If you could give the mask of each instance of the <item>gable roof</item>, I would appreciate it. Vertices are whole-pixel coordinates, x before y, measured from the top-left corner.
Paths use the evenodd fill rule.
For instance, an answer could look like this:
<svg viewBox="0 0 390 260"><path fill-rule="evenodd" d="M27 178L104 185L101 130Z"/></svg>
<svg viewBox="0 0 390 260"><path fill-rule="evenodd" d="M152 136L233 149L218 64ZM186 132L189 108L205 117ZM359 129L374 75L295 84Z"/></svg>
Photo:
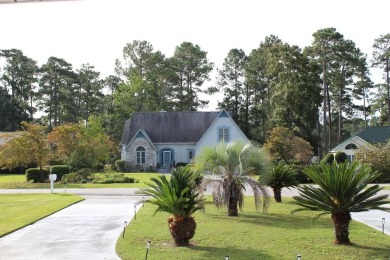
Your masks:
<svg viewBox="0 0 390 260"><path fill-rule="evenodd" d="M364 129L356 134L356 136L358 136L367 142L372 144L377 143L385 143L390 137L390 126L369 126Z"/></svg>
<svg viewBox="0 0 390 260"><path fill-rule="evenodd" d="M152 141L154 143L197 143L220 113L220 111L211 112L197 111L186 111L184 112L139 112L133 113L132 117L125 121L121 144L128 144L129 142L135 135L141 129L145 131Z"/></svg>
<svg viewBox="0 0 390 260"><path fill-rule="evenodd" d="M347 139L329 151L330 152L337 152L341 149L344 149L346 145L348 145L350 143L354 144L358 147L360 147L361 146L359 142L356 142L360 139L362 144L363 143L366 144L367 142L363 139L358 136L355 135Z"/></svg>
<svg viewBox="0 0 390 260"><path fill-rule="evenodd" d="M354 143L360 146L356 141L357 137L358 138L363 141L370 144L381 143L385 143L390 137L390 126L369 126L357 133L356 135L352 136L341 143L329 151L331 152L335 152L343 148L349 143Z"/></svg>

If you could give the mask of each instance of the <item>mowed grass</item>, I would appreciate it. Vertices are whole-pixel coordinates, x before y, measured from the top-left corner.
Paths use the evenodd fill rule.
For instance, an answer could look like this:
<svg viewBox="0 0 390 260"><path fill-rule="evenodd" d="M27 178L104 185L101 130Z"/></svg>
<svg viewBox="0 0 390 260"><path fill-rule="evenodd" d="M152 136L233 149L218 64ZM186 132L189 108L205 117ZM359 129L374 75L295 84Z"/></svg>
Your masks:
<svg viewBox="0 0 390 260"><path fill-rule="evenodd" d="M78 202L84 199L79 196L68 194L2 194L0 197L0 237L1 237L9 233L32 223L77 202Z"/></svg>
<svg viewBox="0 0 390 260"><path fill-rule="evenodd" d="M289 198L285 198L282 204L272 203L267 213L256 212L252 197L246 197L244 211L239 213L239 217L226 217L226 210L218 209L212 205L210 196L208 197L205 213L199 212L195 214L197 225L196 233L189 247L174 247L167 225L168 213L158 213L154 216L155 206L147 203L137 214L137 218L129 223L125 233L125 238L119 237L116 248L118 255L123 259L145 259L145 248L147 240L151 240L151 246L148 259L224 259L225 255L232 259L296 259L296 255L300 254L303 259L390 259L390 237L365 225L358 222L352 221L350 228L350 237L354 245L350 246L333 245L334 235L330 216L326 215L314 221L313 218L316 214L312 212L302 212L291 215L290 212L296 207Z"/></svg>
<svg viewBox="0 0 390 260"><path fill-rule="evenodd" d="M142 188L147 187L146 183L149 182L151 177L156 177L160 175L159 173L126 173L127 176L132 177L139 181L138 183L123 183L101 184L88 183L82 184L63 184L55 182L55 188L65 188L65 186L68 188ZM32 183L26 182L26 177L22 174L0 174L0 189L25 189L46 188L50 188L50 183Z"/></svg>

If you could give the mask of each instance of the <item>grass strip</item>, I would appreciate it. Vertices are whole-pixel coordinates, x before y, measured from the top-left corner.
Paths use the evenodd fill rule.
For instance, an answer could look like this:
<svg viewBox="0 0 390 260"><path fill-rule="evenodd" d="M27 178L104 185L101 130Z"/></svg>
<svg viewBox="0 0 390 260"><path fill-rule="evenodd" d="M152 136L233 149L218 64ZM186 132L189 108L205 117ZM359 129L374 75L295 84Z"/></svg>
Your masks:
<svg viewBox="0 0 390 260"><path fill-rule="evenodd" d="M295 259L299 253L303 259L390 259L390 237L359 222L353 221L350 226L350 236L353 246L339 246L333 244L334 236L332 223L329 214L313 221L313 217L317 214L312 212L302 212L291 215L290 212L296 207L289 198L283 198L285 203L272 203L267 213L256 212L253 201L253 197L246 197L244 211L239 213L239 217L228 217L226 211L222 209L218 210L212 203L208 196L205 213L198 212L194 215L197 223L196 233L189 247L174 247L167 225L168 213L158 213L154 216L155 207L147 202L137 215L137 219L131 221L127 228L124 240L121 235L116 246L118 255L124 260L129 259L145 259L147 240L152 240L152 245L149 251L148 259L223 259L226 255L233 259Z"/></svg>
<svg viewBox="0 0 390 260"><path fill-rule="evenodd" d="M4 194L0 196L0 237L31 224L62 209L67 207L82 200L82 197L70 194Z"/></svg>

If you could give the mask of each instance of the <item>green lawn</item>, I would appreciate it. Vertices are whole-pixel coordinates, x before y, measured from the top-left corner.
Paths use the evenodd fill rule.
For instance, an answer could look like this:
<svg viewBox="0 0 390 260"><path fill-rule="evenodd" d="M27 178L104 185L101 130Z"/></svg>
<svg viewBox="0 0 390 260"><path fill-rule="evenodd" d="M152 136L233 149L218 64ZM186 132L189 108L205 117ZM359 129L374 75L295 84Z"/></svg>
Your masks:
<svg viewBox="0 0 390 260"><path fill-rule="evenodd" d="M79 184L66 184L67 188L143 188L148 186L144 182L149 182L151 177L157 177L160 173L127 173L125 174L138 180L139 180L139 183L130 183L116 184L118 183L110 184L95 184L91 183ZM0 189L23 189L46 188L50 188L50 183L32 183L26 182L25 175L17 174L0 174ZM55 188L64 188L65 184L55 183Z"/></svg>
<svg viewBox="0 0 390 260"><path fill-rule="evenodd" d="M195 216L197 223L197 230L190 247L174 247L168 230L167 223L168 214L158 212L154 217L155 206L146 203L137 215L137 219L131 221L127 228L124 239L120 236L117 243L117 253L123 259L143 259L145 255L145 245L149 238L152 243L149 253L149 259L223 259L226 254L232 259L296 259L296 254L301 254L303 259L390 259L390 237L363 224L353 221L350 227L350 236L353 246L338 246L333 244L333 228L329 214L313 221L314 212L303 212L290 215L291 210L296 207L291 203L292 199L284 198L284 204L272 203L267 214L257 213L253 207L253 197L246 197L245 212L241 212L239 217L227 217L225 209L218 210L211 203L209 197L206 206L206 213L197 212Z"/></svg>
<svg viewBox="0 0 390 260"><path fill-rule="evenodd" d="M83 200L83 198L79 196L67 194L5 194L0 196L0 237L1 237L9 233L32 223L79 201Z"/></svg>

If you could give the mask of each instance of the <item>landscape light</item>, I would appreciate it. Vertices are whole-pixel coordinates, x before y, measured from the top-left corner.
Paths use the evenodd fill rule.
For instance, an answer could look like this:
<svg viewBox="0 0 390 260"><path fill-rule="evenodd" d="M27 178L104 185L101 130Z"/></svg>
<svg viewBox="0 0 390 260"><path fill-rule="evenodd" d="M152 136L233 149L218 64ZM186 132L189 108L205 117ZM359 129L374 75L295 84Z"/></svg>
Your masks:
<svg viewBox="0 0 390 260"><path fill-rule="evenodd" d="M301 255L298 254L296 258L297 260L301 260Z"/></svg>
<svg viewBox="0 0 390 260"><path fill-rule="evenodd" d="M229 260L229 256L225 256L225 260Z"/></svg>
<svg viewBox="0 0 390 260"><path fill-rule="evenodd" d="M385 218L382 218L382 232L384 235L384 228L385 222Z"/></svg>
<svg viewBox="0 0 390 260"><path fill-rule="evenodd" d="M127 221L124 221L124 225L123 236L123 240L125 236L125 230L127 225Z"/></svg>
<svg viewBox="0 0 390 260"><path fill-rule="evenodd" d="M151 245L151 241L149 240L148 239L146 246L146 253L145 260L147 260L148 256L148 252Z"/></svg>

